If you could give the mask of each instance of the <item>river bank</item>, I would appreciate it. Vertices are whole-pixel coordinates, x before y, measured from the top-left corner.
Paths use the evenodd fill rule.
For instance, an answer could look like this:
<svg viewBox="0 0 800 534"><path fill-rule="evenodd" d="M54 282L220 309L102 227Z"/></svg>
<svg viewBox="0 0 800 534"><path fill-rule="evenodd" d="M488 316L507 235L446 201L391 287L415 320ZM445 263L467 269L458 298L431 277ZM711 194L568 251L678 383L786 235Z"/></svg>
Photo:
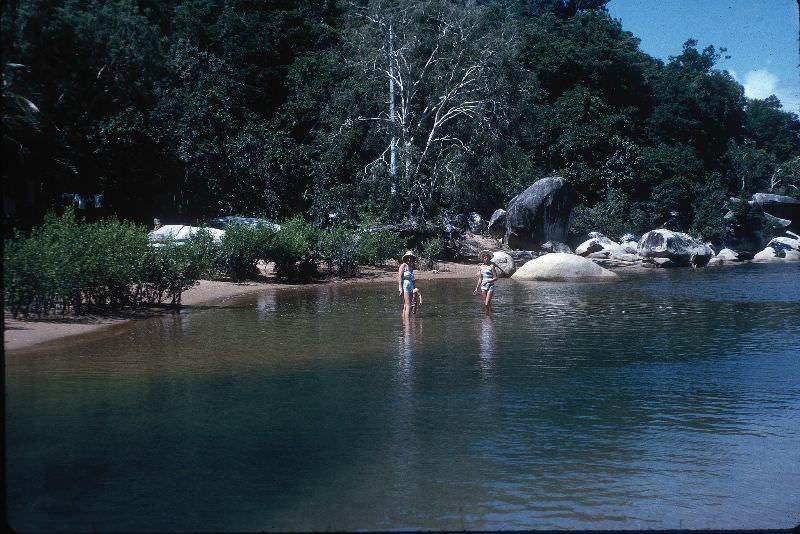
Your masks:
<svg viewBox="0 0 800 534"><path fill-rule="evenodd" d="M167 307L142 310L114 316L98 316L48 315L41 318L15 319L4 310L4 351L10 351L29 348L45 343L57 342L77 336L97 333L131 321L174 312ZM365 267L357 277L346 279L331 277L304 284L288 283L276 280L270 265L262 266L260 280L241 283L215 280L201 280L197 285L182 294L182 310L188 311L197 306L210 306L221 305L230 300L244 295L266 291L280 291L332 284L364 284L383 283L392 286L398 266L389 264L383 268ZM439 262L434 270L416 270L417 280L423 280L476 277L477 263Z"/></svg>

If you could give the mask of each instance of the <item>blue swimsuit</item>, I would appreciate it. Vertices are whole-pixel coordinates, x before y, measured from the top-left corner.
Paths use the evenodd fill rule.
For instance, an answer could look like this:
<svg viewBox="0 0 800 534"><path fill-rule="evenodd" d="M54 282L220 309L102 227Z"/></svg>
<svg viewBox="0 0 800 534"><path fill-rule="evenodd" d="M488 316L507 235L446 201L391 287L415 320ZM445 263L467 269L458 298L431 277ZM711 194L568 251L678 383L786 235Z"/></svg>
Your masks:
<svg viewBox="0 0 800 534"><path fill-rule="evenodd" d="M490 282L494 277L492 271L492 265L488 266L482 266L481 269L482 277L483 281L481 285L482 291L494 291L494 282Z"/></svg>
<svg viewBox="0 0 800 534"><path fill-rule="evenodd" d="M413 271L409 270L405 270L402 275L402 286L404 291L409 292L413 292L414 288L414 278Z"/></svg>

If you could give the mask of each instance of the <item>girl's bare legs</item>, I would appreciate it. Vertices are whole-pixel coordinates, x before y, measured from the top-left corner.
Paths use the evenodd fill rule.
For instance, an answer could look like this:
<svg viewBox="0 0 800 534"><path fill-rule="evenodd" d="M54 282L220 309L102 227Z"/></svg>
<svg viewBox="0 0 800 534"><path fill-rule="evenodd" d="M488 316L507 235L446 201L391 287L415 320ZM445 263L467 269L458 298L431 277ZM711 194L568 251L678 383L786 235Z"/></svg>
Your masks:
<svg viewBox="0 0 800 534"><path fill-rule="evenodd" d="M484 290L483 295L485 310L487 313L491 313L492 310L491 301L493 294L493 290L487 290L489 291Z"/></svg>

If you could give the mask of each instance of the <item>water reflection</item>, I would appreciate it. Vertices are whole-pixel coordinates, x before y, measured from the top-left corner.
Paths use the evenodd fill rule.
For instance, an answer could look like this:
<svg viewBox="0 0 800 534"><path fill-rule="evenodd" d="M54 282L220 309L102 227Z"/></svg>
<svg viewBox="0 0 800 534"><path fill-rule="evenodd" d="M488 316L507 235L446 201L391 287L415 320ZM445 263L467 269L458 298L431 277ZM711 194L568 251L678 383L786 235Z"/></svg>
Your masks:
<svg viewBox="0 0 800 534"><path fill-rule="evenodd" d="M491 378L492 374L495 345L495 336L493 320L491 315L485 315L481 320L479 342L480 352L479 352L481 372L484 380Z"/></svg>

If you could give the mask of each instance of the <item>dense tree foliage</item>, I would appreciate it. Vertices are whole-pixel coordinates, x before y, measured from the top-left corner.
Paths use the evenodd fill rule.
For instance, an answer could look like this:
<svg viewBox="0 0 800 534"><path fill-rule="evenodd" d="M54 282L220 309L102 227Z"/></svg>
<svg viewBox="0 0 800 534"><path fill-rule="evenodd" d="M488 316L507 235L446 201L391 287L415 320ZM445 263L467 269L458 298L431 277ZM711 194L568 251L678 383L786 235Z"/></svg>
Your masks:
<svg viewBox="0 0 800 534"><path fill-rule="evenodd" d="M3 172L6 232L41 222L43 214L77 195L100 213L137 221L194 222L217 214L262 215L280 220L298 215L321 226L430 219L442 213L475 211L488 215L538 178L557 172L569 178L577 192L577 229L599 229L613 234L642 231L667 222L712 239L718 236L727 199L764 191L797 195L800 184L800 121L774 97L749 101L734 78L715 67L724 50L687 41L680 54L663 63L639 50L638 40L605 12L605 0L417 0L399 3L382 0L108 0L17 0L3 3Z"/></svg>

